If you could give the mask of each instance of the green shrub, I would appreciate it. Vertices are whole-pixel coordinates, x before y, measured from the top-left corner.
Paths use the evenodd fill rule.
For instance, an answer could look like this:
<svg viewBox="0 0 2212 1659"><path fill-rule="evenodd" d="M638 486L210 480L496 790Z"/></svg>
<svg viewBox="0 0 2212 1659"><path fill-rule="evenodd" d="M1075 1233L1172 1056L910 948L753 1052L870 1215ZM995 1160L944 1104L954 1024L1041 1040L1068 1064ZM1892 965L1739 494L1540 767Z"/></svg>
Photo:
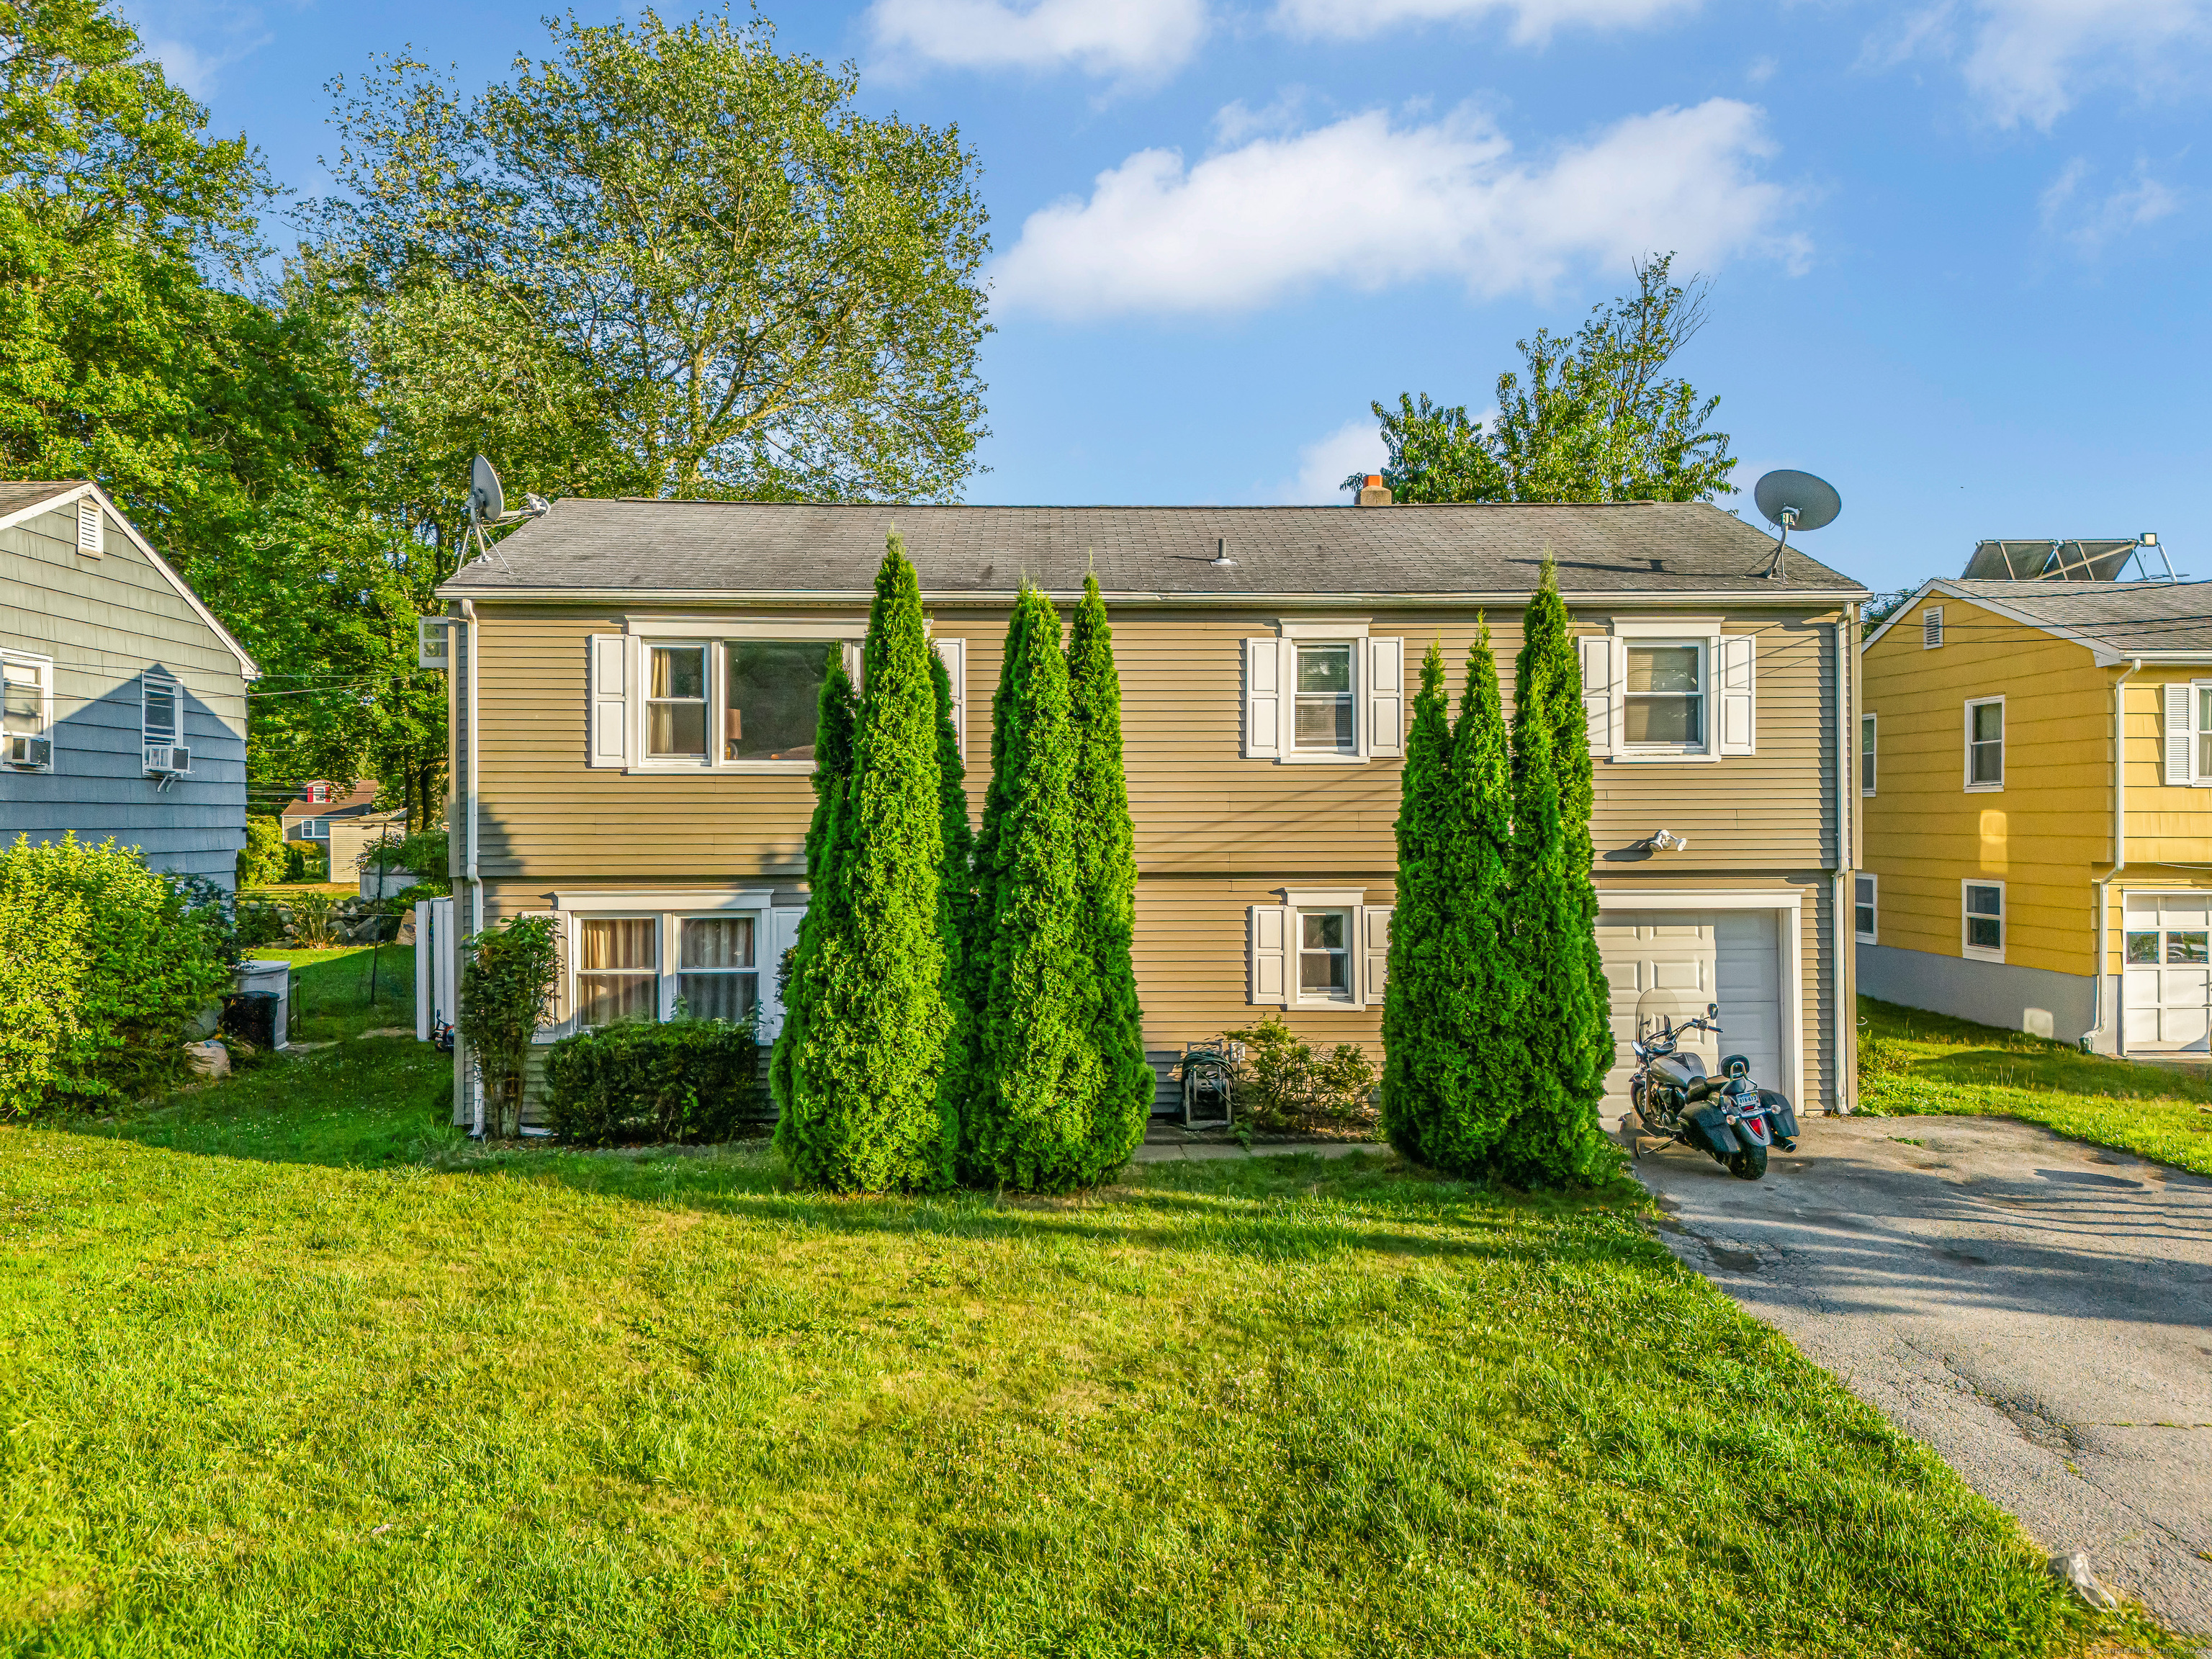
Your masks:
<svg viewBox="0 0 2212 1659"><path fill-rule="evenodd" d="M561 1140L598 1146L631 1142L718 1142L732 1139L741 1125L764 1123L772 1113L761 1073L759 1041L751 1024L690 1019L661 1024L632 1022L565 1038L552 1046L546 1062L550 1124Z"/></svg>
<svg viewBox="0 0 2212 1659"><path fill-rule="evenodd" d="M46 1109L137 1097L179 1074L184 1029L215 1000L228 979L227 921L219 905L195 907L179 884L147 869L131 849L74 840L34 844L21 837L0 854L0 1118L20 1117Z"/></svg>
<svg viewBox="0 0 2212 1659"><path fill-rule="evenodd" d="M325 881L328 879L328 856L324 848L311 842L296 841L285 843L285 859L283 878L283 883L293 884Z"/></svg>
<svg viewBox="0 0 2212 1659"><path fill-rule="evenodd" d="M299 945L310 948L326 948L337 943L336 900L328 893L308 893L295 896L291 902L292 932Z"/></svg>
<svg viewBox="0 0 2212 1659"><path fill-rule="evenodd" d="M1372 1127L1377 1121L1376 1069L1358 1044L1340 1043L1323 1059L1279 1016L1270 1015L1256 1026L1226 1033L1223 1042L1245 1044L1245 1052L1232 1077L1232 1106L1238 1119L1256 1130L1291 1132Z"/></svg>
<svg viewBox="0 0 2212 1659"><path fill-rule="evenodd" d="M1915 1058L1901 1043L1892 1038L1865 1034L1861 1036L1857 1048L1856 1072L1861 1079L1901 1075L1910 1072Z"/></svg>
<svg viewBox="0 0 2212 1659"><path fill-rule="evenodd" d="M554 921L545 915L512 918L464 940L458 1027L482 1079L487 1109L486 1132L510 1140L520 1135L526 1058L531 1040L550 1011L559 964Z"/></svg>
<svg viewBox="0 0 2212 1659"><path fill-rule="evenodd" d="M246 845L239 854L236 870L237 886L241 890L270 884L284 878L289 855L280 821L276 817L253 817L247 819Z"/></svg>
<svg viewBox="0 0 2212 1659"><path fill-rule="evenodd" d="M263 901L239 904L236 913L236 942L242 950L283 942L287 937L286 925L275 902Z"/></svg>

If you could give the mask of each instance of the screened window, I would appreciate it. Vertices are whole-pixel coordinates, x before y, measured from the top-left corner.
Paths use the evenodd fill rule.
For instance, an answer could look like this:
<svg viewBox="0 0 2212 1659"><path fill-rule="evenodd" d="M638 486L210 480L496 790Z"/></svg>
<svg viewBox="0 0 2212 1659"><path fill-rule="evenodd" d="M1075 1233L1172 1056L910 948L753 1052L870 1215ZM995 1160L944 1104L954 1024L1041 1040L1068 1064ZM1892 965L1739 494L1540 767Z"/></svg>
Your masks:
<svg viewBox="0 0 2212 1659"><path fill-rule="evenodd" d="M1856 939L1871 943L1876 940L1877 879L1874 874L1860 873L1854 877L1854 929Z"/></svg>
<svg viewBox="0 0 2212 1659"><path fill-rule="evenodd" d="M1355 749L1352 647L1348 643L1297 645L1296 651L1296 684L1294 744L1297 749L1352 751Z"/></svg>
<svg viewBox="0 0 2212 1659"><path fill-rule="evenodd" d="M1964 945L1966 954L2001 958L2003 946L2003 884L1970 883L1964 884Z"/></svg>
<svg viewBox="0 0 2212 1659"><path fill-rule="evenodd" d="M677 989L683 1014L690 1018L736 1022L749 1019L758 1001L758 977L756 957L756 918L745 916L684 919L680 923L680 960Z"/></svg>
<svg viewBox="0 0 2212 1659"><path fill-rule="evenodd" d="M8 736L40 737L46 733L52 669L47 662L10 658L0 663L0 731Z"/></svg>
<svg viewBox="0 0 2212 1659"><path fill-rule="evenodd" d="M724 711L724 759L729 760L812 761L819 700L830 663L842 645L821 641L740 641L726 645L726 701Z"/></svg>
<svg viewBox="0 0 2212 1659"><path fill-rule="evenodd" d="M1298 991L1301 1000L1351 1001L1352 994L1351 964L1351 918L1349 910L1299 911Z"/></svg>
<svg viewBox="0 0 2212 1659"><path fill-rule="evenodd" d="M1698 644L1628 644L1624 738L1627 745L1693 750L1704 747L1705 726L1705 647Z"/></svg>
<svg viewBox="0 0 2212 1659"><path fill-rule="evenodd" d="M1861 718L1861 777L1863 794L1871 796L1876 793L1876 715L1869 713Z"/></svg>
<svg viewBox="0 0 2212 1659"><path fill-rule="evenodd" d="M581 922L578 971L578 1024L585 1029L629 1020L651 1020L658 1017L658 938L659 925L658 917L586 918Z"/></svg>
<svg viewBox="0 0 2212 1659"><path fill-rule="evenodd" d="M2002 698L1969 702L1966 706L1967 738L1966 787L1971 788L1999 788L2003 785L2004 706Z"/></svg>
<svg viewBox="0 0 2212 1659"><path fill-rule="evenodd" d="M142 699L143 740L147 745L172 745L179 742L179 688L176 681L161 674L149 672L142 678Z"/></svg>
<svg viewBox="0 0 2212 1659"><path fill-rule="evenodd" d="M313 817L295 821L290 839L300 840L326 840L329 836L329 820L325 817Z"/></svg>
<svg viewBox="0 0 2212 1659"><path fill-rule="evenodd" d="M707 650L703 646L656 646L650 650L647 703L647 753L653 757L705 757L707 754Z"/></svg>

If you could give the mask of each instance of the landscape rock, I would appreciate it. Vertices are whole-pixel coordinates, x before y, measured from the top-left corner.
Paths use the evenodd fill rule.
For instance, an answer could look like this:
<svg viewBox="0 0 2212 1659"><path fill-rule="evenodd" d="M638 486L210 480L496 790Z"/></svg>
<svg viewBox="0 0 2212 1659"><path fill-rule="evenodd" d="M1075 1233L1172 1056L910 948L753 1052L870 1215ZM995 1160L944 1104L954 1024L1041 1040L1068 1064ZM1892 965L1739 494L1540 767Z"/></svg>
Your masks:
<svg viewBox="0 0 2212 1659"><path fill-rule="evenodd" d="M228 1051L221 1042L211 1041L188 1042L183 1045L188 1067L194 1075L216 1079L228 1078L231 1073L231 1060Z"/></svg>

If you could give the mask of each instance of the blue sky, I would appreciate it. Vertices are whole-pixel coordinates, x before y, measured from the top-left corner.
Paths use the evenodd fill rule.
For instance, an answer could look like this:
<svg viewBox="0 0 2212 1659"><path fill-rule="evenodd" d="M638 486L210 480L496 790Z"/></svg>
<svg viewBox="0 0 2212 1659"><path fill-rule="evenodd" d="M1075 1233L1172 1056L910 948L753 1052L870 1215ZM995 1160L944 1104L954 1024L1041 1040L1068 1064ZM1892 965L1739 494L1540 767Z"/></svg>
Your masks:
<svg viewBox="0 0 2212 1659"><path fill-rule="evenodd" d="M1335 480L1381 454L1367 404L1410 389L1482 410L1516 339L1621 290L1636 252L1671 248L1713 282L1713 321L1680 364L1699 389L1719 393L1743 489L1770 466L1807 467L1839 487L1844 514L1807 548L1880 589L1958 572L1977 537L2162 534L2183 570L2212 577L2206 361L2204 89L2212 64L2212 0L1810 0L1760 6L1723 0L823 0L765 7L784 47L860 63L866 106L960 130L980 153L993 226L994 333L983 353L991 435L971 501L1224 503L1337 500ZM280 181L308 196L326 188L328 81L405 45L478 85L545 41L538 5L487 3L350 5L324 0L129 0L125 9L170 72L262 147Z"/></svg>

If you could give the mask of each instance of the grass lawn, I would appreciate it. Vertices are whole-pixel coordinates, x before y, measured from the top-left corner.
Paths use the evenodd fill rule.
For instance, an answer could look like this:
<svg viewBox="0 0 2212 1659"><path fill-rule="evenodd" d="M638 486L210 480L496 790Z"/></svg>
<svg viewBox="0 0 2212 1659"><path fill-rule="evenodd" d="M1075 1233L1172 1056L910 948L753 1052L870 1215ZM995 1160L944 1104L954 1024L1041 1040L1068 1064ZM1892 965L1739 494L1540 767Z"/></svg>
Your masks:
<svg viewBox="0 0 2212 1659"><path fill-rule="evenodd" d="M1654 1243L1627 1189L1581 1204L1529 1200L1430 1177L1380 1155L1149 1165L1102 1194L1073 1200L827 1200L787 1192L765 1146L618 1155L471 1148L444 1125L449 1060L410 1041L352 1038L123 1118L0 1132L0 1653L315 1655L2032 1655L2131 1633L2063 1597L2013 1523ZM406 1021L353 1007L359 952L325 953L302 974L321 1033Z"/></svg>
<svg viewBox="0 0 2212 1659"><path fill-rule="evenodd" d="M2212 1176L2212 1070L2148 1066L2086 1054L2075 1047L1862 997L1862 1045L1869 1036L1881 1041L1868 1054L1885 1054L1899 1070L1863 1069L1860 1109L1878 1115L1952 1114L2007 1115L2039 1123L2068 1136Z"/></svg>

